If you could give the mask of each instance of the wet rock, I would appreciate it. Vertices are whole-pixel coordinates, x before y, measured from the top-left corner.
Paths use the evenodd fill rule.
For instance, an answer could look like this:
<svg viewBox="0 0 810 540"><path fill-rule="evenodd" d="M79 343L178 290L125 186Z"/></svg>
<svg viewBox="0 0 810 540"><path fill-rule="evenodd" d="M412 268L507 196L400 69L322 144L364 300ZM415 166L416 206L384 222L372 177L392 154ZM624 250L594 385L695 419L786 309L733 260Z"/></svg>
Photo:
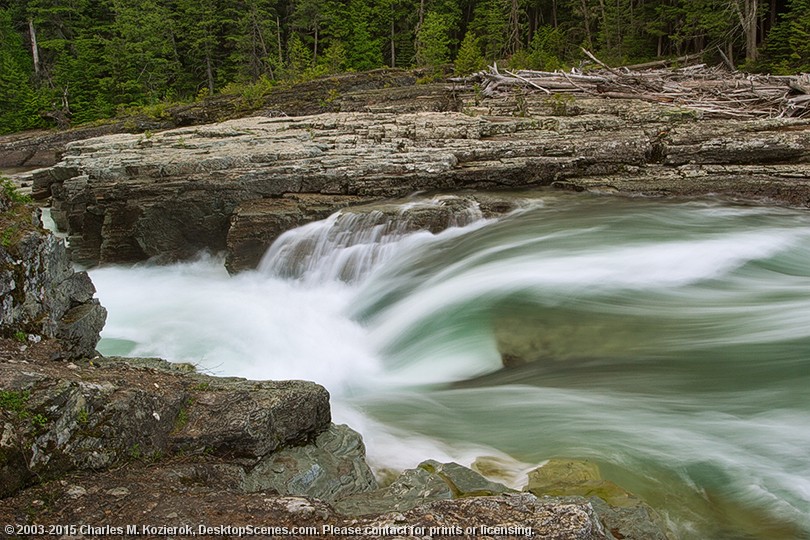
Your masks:
<svg viewBox="0 0 810 540"><path fill-rule="evenodd" d="M540 500L530 494L505 494L491 497L478 497L436 501L421 505L407 512L383 515L370 521L369 526L389 530L405 526L403 538L419 538L433 530L432 537L517 538L542 538L560 540L613 540L613 536L604 528L589 502L583 499L571 499L563 501L548 499ZM423 530L422 534L410 532L416 530Z"/></svg>
<svg viewBox="0 0 810 540"><path fill-rule="evenodd" d="M214 527L242 527L260 524L282 528L307 527L291 538L340 538L349 535L373 539L396 538L540 538L562 540L613 540L612 536L601 525L588 501L581 499L559 500L550 498L539 500L531 494L521 494L437 501L421 505L409 511L362 517L338 515L328 504L317 500L261 493L246 493L230 489L214 480L195 482L172 474L178 463L160 463L151 466L127 467L93 475L92 482L100 489L91 497L83 497L79 505L65 494L65 486L55 482L34 488L15 497L0 500L0 519L7 523L24 522L25 516L39 524L81 523L96 526L124 526L133 524L178 526L191 523L196 533L198 524ZM123 485L132 486L125 500L107 494L108 490ZM35 506L33 500L49 500L48 506ZM150 538L166 538L156 532L141 537ZM86 473L80 476L83 482L90 478Z"/></svg>
<svg viewBox="0 0 810 540"><path fill-rule="evenodd" d="M539 497L567 497L572 496L585 497L589 500L608 530L617 538L636 540L667 540L666 528L662 519L655 511L638 498L611 481L602 479L598 465L588 461L552 459L542 466L529 473L529 483L524 489Z"/></svg>
<svg viewBox="0 0 810 540"><path fill-rule="evenodd" d="M368 202L367 198L353 196L297 194L276 198L261 199L241 204L235 209L227 235L227 254L225 264L230 273L256 268L264 254L272 243L284 232L312 221L323 219L338 210L354 204Z"/></svg>
<svg viewBox="0 0 810 540"><path fill-rule="evenodd" d="M335 503L335 507L339 512L349 515L366 515L397 511L406 511L427 502L468 497L489 496L512 492L508 487L488 480L474 471L455 463L440 463L428 459L415 469L406 470L387 487L367 493L342 498Z"/></svg>

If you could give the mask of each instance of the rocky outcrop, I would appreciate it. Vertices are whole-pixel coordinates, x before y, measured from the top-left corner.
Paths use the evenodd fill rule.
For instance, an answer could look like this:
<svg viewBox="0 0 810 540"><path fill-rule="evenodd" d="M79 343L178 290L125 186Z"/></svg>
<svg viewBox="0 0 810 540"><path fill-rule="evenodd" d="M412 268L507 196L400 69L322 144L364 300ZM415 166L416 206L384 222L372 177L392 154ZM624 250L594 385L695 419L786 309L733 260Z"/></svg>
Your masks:
<svg viewBox="0 0 810 540"><path fill-rule="evenodd" d="M273 381L259 382L236 379L221 379L195 373L190 366L170 364L159 360L108 359L73 363L68 369L46 362L27 365L24 371L13 357L0 358L0 414L2 418L0 444L0 496L9 496L32 481L63 476L72 470L103 470L136 459L158 460L177 455L209 457L226 461L208 473L236 489L312 496L328 500L376 488L376 483L364 459L365 449L358 435L344 426L331 426L328 393L318 384L300 381Z"/></svg>
<svg viewBox="0 0 810 540"><path fill-rule="evenodd" d="M563 540L615 540L598 519L590 503L583 499L538 499L530 494L511 494L499 496L438 501L421 505L407 512L395 512L376 516L350 517L339 515L327 504L313 499L269 494L248 494L231 490L202 476L192 479L173 475L175 464L163 463L140 468L131 467L95 475L78 475L28 491L14 500L0 501L0 519L7 523L44 525L85 524L83 538L102 538L111 536L108 527L136 526L139 538L167 538L167 532L155 528L156 524L177 528L173 533L179 536L189 529L198 536L213 537L249 535L248 528L267 527L262 537L279 536L293 539L316 538L333 539L351 537L378 539L490 538L497 539L532 538Z"/></svg>
<svg viewBox="0 0 810 540"><path fill-rule="evenodd" d="M281 85L254 95L248 93L215 95L190 104L162 105L124 113L114 119L64 130L36 130L0 136L0 169L24 167L29 168L51 166L60 161L68 143L89 138L119 133L146 133L186 126L214 123L252 115L290 117L332 112L407 112L460 110L461 104L454 92L449 91L444 84L416 84L419 77L423 77L425 73L395 69L380 69L367 72L345 73L299 83L292 86Z"/></svg>
<svg viewBox="0 0 810 540"><path fill-rule="evenodd" d="M72 358L95 355L95 348L106 317L106 311L93 296L95 289L86 272L74 272L62 240L43 230L32 206L13 202L6 193L0 193L0 303L0 334L25 342L51 338L57 338L61 346L60 357Z"/></svg>
<svg viewBox="0 0 810 540"><path fill-rule="evenodd" d="M200 250L230 251L229 264L234 270L252 266L262 248L280 232L344 206L425 191L450 193L465 189L488 190L550 186L562 189L694 196L714 193L738 195L800 206L810 206L810 189L804 180L810 170L810 121L791 119L736 121L699 118L697 113L668 106L629 100L544 98L537 96L479 102L469 95L460 95L462 112L388 112L384 106L372 112L338 112L291 118L256 117L140 135L122 134L70 143L62 162L51 169L34 173L34 196L41 199L52 197L55 220L69 234L74 259L87 264L136 261L152 257L185 258Z"/></svg>

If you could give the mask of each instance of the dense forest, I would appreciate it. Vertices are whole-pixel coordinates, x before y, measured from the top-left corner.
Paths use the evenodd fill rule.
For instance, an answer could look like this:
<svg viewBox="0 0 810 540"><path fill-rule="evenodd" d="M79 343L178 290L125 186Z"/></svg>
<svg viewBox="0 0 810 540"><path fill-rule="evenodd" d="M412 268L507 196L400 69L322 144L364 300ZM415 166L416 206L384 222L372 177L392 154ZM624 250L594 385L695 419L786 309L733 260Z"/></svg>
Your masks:
<svg viewBox="0 0 810 540"><path fill-rule="evenodd" d="M85 122L110 116L126 108L199 99L218 93L265 90L283 82L351 70L417 66L435 70L452 63L458 73L474 72L495 59L511 67L549 70L581 65L583 46L608 63L620 64L703 52L706 61L721 61L754 71L787 72L810 71L810 0L0 0L0 134L40 126Z"/></svg>

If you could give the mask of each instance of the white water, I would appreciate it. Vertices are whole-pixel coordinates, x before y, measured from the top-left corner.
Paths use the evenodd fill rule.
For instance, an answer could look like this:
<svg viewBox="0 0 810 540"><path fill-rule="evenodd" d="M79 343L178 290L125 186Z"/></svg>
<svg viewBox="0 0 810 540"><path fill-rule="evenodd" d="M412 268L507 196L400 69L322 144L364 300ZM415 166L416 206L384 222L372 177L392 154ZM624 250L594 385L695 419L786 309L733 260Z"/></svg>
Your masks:
<svg viewBox="0 0 810 540"><path fill-rule="evenodd" d="M481 221L438 234L354 230L358 223L337 216L287 234L270 250L260 270L229 278L217 258L164 267L104 268L91 272L100 297L110 314L100 349L105 352L187 361L215 374L263 378L302 378L323 383L332 393L334 417L363 432L373 465L401 469L428 458L469 463L479 455L495 455L506 461L518 485L526 467L552 457L590 458L599 462L608 476L668 514L682 538L787 538L810 534L810 278L810 219L800 212L708 202L679 204L553 195L535 207L493 222ZM542 359L515 370L500 370L498 327L506 327Z"/></svg>

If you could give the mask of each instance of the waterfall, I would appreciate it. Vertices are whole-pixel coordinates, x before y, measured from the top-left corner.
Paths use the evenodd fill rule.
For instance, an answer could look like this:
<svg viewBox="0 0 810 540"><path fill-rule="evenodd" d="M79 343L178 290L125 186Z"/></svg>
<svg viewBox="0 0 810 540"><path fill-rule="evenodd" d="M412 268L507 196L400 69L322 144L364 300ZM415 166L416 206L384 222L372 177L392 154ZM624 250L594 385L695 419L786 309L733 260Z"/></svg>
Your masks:
<svg viewBox="0 0 810 540"><path fill-rule="evenodd" d="M455 227L464 227L484 218L477 202L470 199L453 196L439 196L406 204L375 207L355 208L340 211L321 221L308 224L282 234L263 257L258 270L265 274L282 278L304 279L313 282L343 281L349 283L356 282L389 259L400 249L396 245L411 236L411 241Z"/></svg>

